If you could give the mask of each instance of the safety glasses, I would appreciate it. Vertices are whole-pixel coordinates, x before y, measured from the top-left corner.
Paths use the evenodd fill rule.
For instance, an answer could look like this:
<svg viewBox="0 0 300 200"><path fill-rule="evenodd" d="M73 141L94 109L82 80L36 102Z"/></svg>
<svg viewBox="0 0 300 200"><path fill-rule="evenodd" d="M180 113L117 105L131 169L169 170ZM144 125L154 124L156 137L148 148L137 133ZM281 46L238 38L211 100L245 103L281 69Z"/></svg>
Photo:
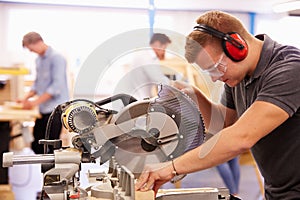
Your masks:
<svg viewBox="0 0 300 200"><path fill-rule="evenodd" d="M224 56L224 54L223 52L221 56L218 61L219 62L217 62L213 65L212 66L207 68L208 69L202 69L203 72L211 76L212 77L220 77L224 75L227 69L227 63L223 60Z"/></svg>

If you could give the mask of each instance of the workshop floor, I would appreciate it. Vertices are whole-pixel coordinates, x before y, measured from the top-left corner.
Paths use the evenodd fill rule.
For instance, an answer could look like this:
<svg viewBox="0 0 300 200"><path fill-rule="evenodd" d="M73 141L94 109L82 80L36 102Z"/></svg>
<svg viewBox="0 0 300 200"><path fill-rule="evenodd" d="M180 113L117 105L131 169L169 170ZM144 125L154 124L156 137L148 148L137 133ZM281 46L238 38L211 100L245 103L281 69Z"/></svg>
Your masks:
<svg viewBox="0 0 300 200"><path fill-rule="evenodd" d="M15 166L9 170L10 179L15 195L15 200L36 200L36 195L42 186L42 175L40 172L40 165L28 165L20 166ZM261 194L262 181L260 176L254 165L252 157L249 154L245 154L240 157L241 180L240 178L240 190L239 197L243 200L263 200L262 193ZM203 171L194 173L187 176L180 182L180 187L185 188L212 187L224 187L224 184L217 171L216 168L211 168ZM174 188L179 187L179 185L174 185L170 183L166 183L163 188ZM19 154L33 154L32 150L26 149ZM82 167L82 173L86 173L89 168L89 165Z"/></svg>

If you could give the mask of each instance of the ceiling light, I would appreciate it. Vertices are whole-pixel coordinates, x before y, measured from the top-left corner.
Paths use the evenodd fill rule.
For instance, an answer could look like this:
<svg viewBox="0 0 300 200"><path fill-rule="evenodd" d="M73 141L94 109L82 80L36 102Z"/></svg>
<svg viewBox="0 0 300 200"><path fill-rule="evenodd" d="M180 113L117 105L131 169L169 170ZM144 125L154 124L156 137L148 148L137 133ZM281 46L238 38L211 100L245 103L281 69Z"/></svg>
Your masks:
<svg viewBox="0 0 300 200"><path fill-rule="evenodd" d="M296 0L298 1L290 1L274 5L273 7L273 11L277 13L284 12L286 12L294 10L300 9L300 1Z"/></svg>
<svg viewBox="0 0 300 200"><path fill-rule="evenodd" d="M147 8L149 4L149 0L1 0L0 2L22 3L35 4L57 5L76 6L82 6L101 7L107 7L128 8Z"/></svg>

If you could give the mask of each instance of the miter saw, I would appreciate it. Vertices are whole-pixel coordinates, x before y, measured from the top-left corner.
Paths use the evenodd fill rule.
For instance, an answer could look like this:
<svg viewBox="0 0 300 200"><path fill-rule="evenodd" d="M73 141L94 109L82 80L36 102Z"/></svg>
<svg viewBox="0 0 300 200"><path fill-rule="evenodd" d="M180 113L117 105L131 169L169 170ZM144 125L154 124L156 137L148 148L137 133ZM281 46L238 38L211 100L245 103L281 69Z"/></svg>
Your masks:
<svg viewBox="0 0 300 200"><path fill-rule="evenodd" d="M133 97L122 94L111 97L94 103L84 100L78 100L62 105L62 121L66 128L71 132L79 133L73 139L74 148L79 149L86 154L84 158L90 162L97 158L100 158L100 164L107 162L113 155L118 163L125 166L134 173L140 173L145 164L163 162L177 157L187 151L200 145L204 140L204 125L199 111L196 105L188 96L173 87L166 85L160 85L160 87L157 98L136 101ZM124 106L120 111L104 108L104 106L117 100L121 100Z"/></svg>
<svg viewBox="0 0 300 200"><path fill-rule="evenodd" d="M202 144L205 138L205 130L201 114L196 104L184 93L168 85L159 85L158 96L140 101L128 95L119 94L97 102L81 99L75 100L61 104L53 112L49 120L47 130L50 130L52 120L56 117L60 117L65 128L70 132L77 133L72 139L72 148L61 147L60 142L47 140L50 133L46 133L46 138L41 143L45 145L45 151L48 145L55 146L54 154L48 154L28 156L17 156L10 152L4 154L4 166L12 166L18 164L43 163L44 180L43 189L51 200L85 199L89 196L88 191L92 191L92 195L97 198L102 197L100 193L109 195L108 199L136 199L133 183L134 179L138 177L145 165L163 162L173 159ZM97 188L82 189L79 185L79 174L81 163L88 163L95 162L98 158L101 165L109 161L110 165L109 169L110 177L105 173L100 175L109 189L104 190ZM120 109L106 108L120 100L124 106ZM123 186L120 193L116 186L120 187L122 181Z"/></svg>

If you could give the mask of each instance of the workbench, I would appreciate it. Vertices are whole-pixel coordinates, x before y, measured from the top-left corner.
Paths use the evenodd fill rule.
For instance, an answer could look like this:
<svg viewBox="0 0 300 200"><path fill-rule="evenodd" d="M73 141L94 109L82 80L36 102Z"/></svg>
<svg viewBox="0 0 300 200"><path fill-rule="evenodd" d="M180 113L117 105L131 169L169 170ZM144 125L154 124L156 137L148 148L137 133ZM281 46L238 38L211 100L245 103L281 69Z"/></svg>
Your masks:
<svg viewBox="0 0 300 200"><path fill-rule="evenodd" d="M0 105L0 121L30 121L35 120L35 119L40 117L40 113L39 113L38 109L26 110L22 109L17 103L11 102L4 102L4 104L2 105Z"/></svg>
<svg viewBox="0 0 300 200"><path fill-rule="evenodd" d="M1 136L0 143L0 176L0 184L8 184L8 173L7 168L3 168L2 165L2 156L4 152L8 152L10 150L9 147L11 135L12 126L19 125L17 126L24 127L24 123L22 122L29 121L33 121L40 116L38 109L26 110L21 109L18 105L12 102L5 102L4 105L0 105L0 138Z"/></svg>
<svg viewBox="0 0 300 200"><path fill-rule="evenodd" d="M39 117L39 114L37 110L24 110L11 106L14 104L6 105L2 105L7 101L14 101L19 98L24 96L24 75L29 74L29 69L25 68L22 64L18 64L13 66L0 66L0 75L7 76L8 80L5 83L4 87L0 91L0 137L1 135L0 144L0 184L8 184L8 169L2 167L2 157L3 153L9 151L9 145L11 137L12 127L12 122L16 122L23 126L23 121L29 121L33 120L37 117Z"/></svg>

